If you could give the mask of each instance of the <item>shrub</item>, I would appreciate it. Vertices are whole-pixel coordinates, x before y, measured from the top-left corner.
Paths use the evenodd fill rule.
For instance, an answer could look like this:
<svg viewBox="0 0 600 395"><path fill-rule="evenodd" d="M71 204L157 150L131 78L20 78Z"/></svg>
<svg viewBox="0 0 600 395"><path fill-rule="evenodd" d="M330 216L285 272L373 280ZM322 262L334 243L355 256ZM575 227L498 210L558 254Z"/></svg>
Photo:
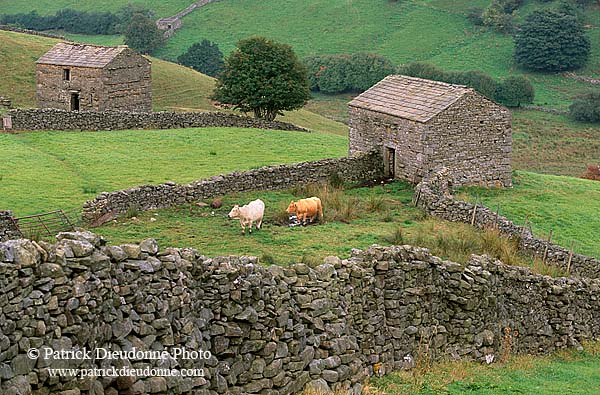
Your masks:
<svg viewBox="0 0 600 395"><path fill-rule="evenodd" d="M535 11L527 17L520 31L515 38L515 48L514 57L517 63L529 69L543 71L559 71L577 69L584 65L590 54L590 40L586 35L581 22L577 17L555 10Z"/></svg>
<svg viewBox="0 0 600 395"><path fill-rule="evenodd" d="M210 76L214 77L223 70L224 64L223 55L217 44L205 39L198 43L193 44L184 54L180 55L177 59L179 63L190 67L195 70Z"/></svg>
<svg viewBox="0 0 600 395"><path fill-rule="evenodd" d="M368 53L358 53L351 55L333 55L313 56L304 58L303 62L308 70L308 74L311 90L318 90L325 93L341 93L347 91L364 91L388 75L393 74L395 70L394 65L386 58L380 55Z"/></svg>
<svg viewBox="0 0 600 395"><path fill-rule="evenodd" d="M398 68L398 72L401 74L415 77L433 80L442 81L447 81L447 74L441 69L430 63L424 62L412 62L407 64L403 65Z"/></svg>
<svg viewBox="0 0 600 395"><path fill-rule="evenodd" d="M513 19L511 13L506 13L504 6L500 1L495 0L485 11L482 16L484 25L487 26L495 31L503 33L511 33L514 29Z"/></svg>
<svg viewBox="0 0 600 395"><path fill-rule="evenodd" d="M571 117L578 121L596 123L600 123L600 90L590 92L579 97L573 102L569 108L569 112Z"/></svg>
<svg viewBox="0 0 600 395"><path fill-rule="evenodd" d="M587 168L587 172L580 177L580 178L592 180L600 181L600 166L589 165Z"/></svg>
<svg viewBox="0 0 600 395"><path fill-rule="evenodd" d="M509 107L518 107L522 104L528 104L533 102L534 96L534 89L529 79L523 76L510 76L505 79L498 87L496 95L496 101Z"/></svg>
<svg viewBox="0 0 600 395"><path fill-rule="evenodd" d="M133 16L124 33L125 40L125 44L141 53L146 54L150 53L159 47L163 44L163 34L157 27L155 22L146 15L139 13Z"/></svg>
<svg viewBox="0 0 600 395"><path fill-rule="evenodd" d="M483 20L483 14L484 10L476 7L474 8L469 9L467 16L470 22L477 26L482 26L484 25Z"/></svg>

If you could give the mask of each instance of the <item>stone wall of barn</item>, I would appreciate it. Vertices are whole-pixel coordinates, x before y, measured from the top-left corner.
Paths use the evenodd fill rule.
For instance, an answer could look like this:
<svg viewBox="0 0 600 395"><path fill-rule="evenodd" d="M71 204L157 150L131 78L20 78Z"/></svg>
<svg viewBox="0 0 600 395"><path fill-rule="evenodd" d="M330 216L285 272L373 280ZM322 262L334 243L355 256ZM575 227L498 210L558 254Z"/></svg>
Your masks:
<svg viewBox="0 0 600 395"><path fill-rule="evenodd" d="M20 240L0 243L0 391L4 394L111 394L122 393L167 394L295 394L307 386L326 391L332 389L359 395L364 378L414 366L417 360L465 359L493 362L514 353L542 353L573 346L600 336L600 280L539 276L523 268L507 266L486 257L473 256L465 266L432 256L424 249L407 246L372 247L365 251L355 250L349 259L326 258L324 264L313 269L303 264L263 267L254 258L240 257L207 258L193 249L160 248L154 240L118 246L105 246L99 237L90 233L60 233L57 244ZM115 368L195 369L193 377L161 377L164 371L148 375L115 378L96 370L95 377L82 377L82 371L75 371L74 377L53 377L55 368L108 369ZM83 349L100 358L65 360L45 357L48 349L56 353ZM174 355L176 349L188 351L187 356L157 359L138 353L150 350ZM102 357L107 350L137 353L109 360ZM189 352L208 351L197 358Z"/></svg>
<svg viewBox="0 0 600 395"><path fill-rule="evenodd" d="M437 168L429 174L416 186L414 198L415 203L432 215L454 222L473 223L477 227L482 229L489 228L496 228L502 233L518 241L520 249L540 259L546 256L546 262L552 264L573 275L592 278L600 278L600 259L574 253L560 246L534 236L530 228L517 225L505 217L480 204L476 206L470 203L454 199L452 195L452 185L456 184L454 180L454 173L447 168Z"/></svg>
<svg viewBox="0 0 600 395"><path fill-rule="evenodd" d="M5 210L0 210L0 241L3 241L20 237L20 233L18 229L15 224L15 219L11 211Z"/></svg>
<svg viewBox="0 0 600 395"><path fill-rule="evenodd" d="M8 114L12 120L12 130L57 130L61 131L72 130L119 130L142 129L166 129L200 127L234 127L268 129L301 131L309 132L305 129L285 122L275 121L269 121L231 114L216 112L189 112L185 113L167 112L144 113L119 111L80 111L76 112L52 109L13 109Z"/></svg>
<svg viewBox="0 0 600 395"><path fill-rule="evenodd" d="M38 108L51 108L65 110L70 110L71 102L71 94L79 91L80 105L80 110L98 110L104 95L101 82L102 70L97 68L71 67L42 64L36 64L36 76L37 88L36 92ZM69 69L70 80L64 80L63 73L65 69Z"/></svg>
<svg viewBox="0 0 600 395"><path fill-rule="evenodd" d="M71 110L71 93L79 93L80 110L104 111L108 110L146 112L152 112L151 72L151 63L145 58L130 50L125 50L103 69L99 68L68 66L62 66L43 64L36 64L37 97L38 107L66 110ZM69 80L65 80L63 72L68 68L70 76Z"/></svg>
<svg viewBox="0 0 600 395"><path fill-rule="evenodd" d="M441 166L447 167L454 175L455 185L480 184L496 186L511 186L511 164L512 142L511 114L509 110L496 104L476 93L472 92L466 94L455 103L427 123L427 127L422 135L422 142L425 158L424 168L428 170Z"/></svg>
<svg viewBox="0 0 600 395"><path fill-rule="evenodd" d="M438 166L445 166L454 172L456 185L478 184L498 186L511 186L511 150L512 145L511 116L508 110L473 92L465 95L443 112L425 123L403 119L355 107L349 107L349 153L366 152L375 149L381 151L384 159L387 153L386 147L393 148L395 152L395 177L412 182L418 182L432 169Z"/></svg>
<svg viewBox="0 0 600 395"><path fill-rule="evenodd" d="M102 77L103 95L98 110L103 111L109 110L124 111L147 112L152 112L152 92L151 65L150 61L131 50L126 50L121 53L103 69Z"/></svg>
<svg viewBox="0 0 600 395"><path fill-rule="evenodd" d="M226 195L230 193L263 190L274 190L288 188L312 182L326 181L335 175L348 182L359 182L373 180L381 177L383 172L379 155L375 153L369 153L349 158L327 159L316 161L285 165L268 166L245 172L235 172L225 175L220 175L186 184L167 183L156 185L146 185L119 191L102 193L92 200L87 201L84 205L82 215L85 220L93 221L108 213L121 214L133 208L140 210L147 210L179 206L204 199Z"/></svg>
<svg viewBox="0 0 600 395"><path fill-rule="evenodd" d="M424 157L421 136L424 131L424 125L418 122L349 106L349 152L350 156L363 152L368 152L374 149L380 151L386 165L390 162L387 157L386 148L393 148L395 152L395 168L391 172L398 178L414 183L422 178L424 174Z"/></svg>

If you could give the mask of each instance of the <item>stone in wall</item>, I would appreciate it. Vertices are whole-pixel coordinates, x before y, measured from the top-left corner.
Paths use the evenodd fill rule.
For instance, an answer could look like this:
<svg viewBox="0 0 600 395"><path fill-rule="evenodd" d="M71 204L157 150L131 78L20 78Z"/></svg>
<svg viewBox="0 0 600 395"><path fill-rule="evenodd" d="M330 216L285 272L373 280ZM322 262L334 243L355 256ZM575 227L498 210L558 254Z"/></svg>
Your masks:
<svg viewBox="0 0 600 395"><path fill-rule="evenodd" d="M15 219L11 211L0 211L0 242L3 241L16 238L21 237L21 232L16 224Z"/></svg>
<svg viewBox="0 0 600 395"><path fill-rule="evenodd" d="M359 395L363 380L369 376L412 367L420 358L497 360L502 353L543 353L566 347L578 347L583 339L597 339L600 333L600 280L569 278L555 279L534 274L526 269L503 265L484 256L473 256L465 266L434 257L425 249L408 246L372 247L365 251L355 250L349 259L330 257L314 269L303 264L263 267L252 257L229 257L209 258L192 249L160 248L152 238L139 243L108 247L100 237L88 232L59 234L57 244L19 240L0 243L0 391L4 394L111 394L122 393L189 394L297 394L307 385ZM205 351L204 358L153 359L144 355L125 358L85 360L32 359L27 356L29 349L62 351L78 350L149 351L172 353L184 347L188 351ZM51 377L50 368L109 369L124 366L135 368L196 369L196 377L161 377L157 375L113 378L101 373L93 377Z"/></svg>

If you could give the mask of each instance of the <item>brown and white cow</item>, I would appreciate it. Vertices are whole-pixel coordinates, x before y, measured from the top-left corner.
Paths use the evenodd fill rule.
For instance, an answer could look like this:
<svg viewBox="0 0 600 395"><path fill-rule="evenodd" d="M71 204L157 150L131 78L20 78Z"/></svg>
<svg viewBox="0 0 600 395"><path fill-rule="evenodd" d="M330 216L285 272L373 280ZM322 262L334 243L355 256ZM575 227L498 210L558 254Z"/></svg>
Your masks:
<svg viewBox="0 0 600 395"><path fill-rule="evenodd" d="M309 217L309 221L312 223L317 216L317 214L321 220L323 217L323 212L321 200L317 197L312 197L310 198L302 199L295 202L291 200L291 202L286 210L287 214L295 213L300 223L305 224L306 217Z"/></svg>
<svg viewBox="0 0 600 395"><path fill-rule="evenodd" d="M256 222L256 230L260 229L262 224L264 213L265 205L263 201L259 199L257 199L241 207L239 205L235 205L229 213L227 217L234 219L239 219L242 230L242 234L245 235L246 226L249 226L249 233L252 233L252 227L254 222Z"/></svg>

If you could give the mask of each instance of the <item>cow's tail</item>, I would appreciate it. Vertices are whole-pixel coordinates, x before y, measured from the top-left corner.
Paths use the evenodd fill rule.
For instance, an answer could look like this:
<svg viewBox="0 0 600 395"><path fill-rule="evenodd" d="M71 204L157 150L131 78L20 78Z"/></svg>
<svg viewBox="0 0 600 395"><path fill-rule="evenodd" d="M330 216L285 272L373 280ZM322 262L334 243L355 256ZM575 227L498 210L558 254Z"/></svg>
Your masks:
<svg viewBox="0 0 600 395"><path fill-rule="evenodd" d="M319 218L322 222L323 220L323 211L322 204L320 199L318 199L317 202L319 214Z"/></svg>

